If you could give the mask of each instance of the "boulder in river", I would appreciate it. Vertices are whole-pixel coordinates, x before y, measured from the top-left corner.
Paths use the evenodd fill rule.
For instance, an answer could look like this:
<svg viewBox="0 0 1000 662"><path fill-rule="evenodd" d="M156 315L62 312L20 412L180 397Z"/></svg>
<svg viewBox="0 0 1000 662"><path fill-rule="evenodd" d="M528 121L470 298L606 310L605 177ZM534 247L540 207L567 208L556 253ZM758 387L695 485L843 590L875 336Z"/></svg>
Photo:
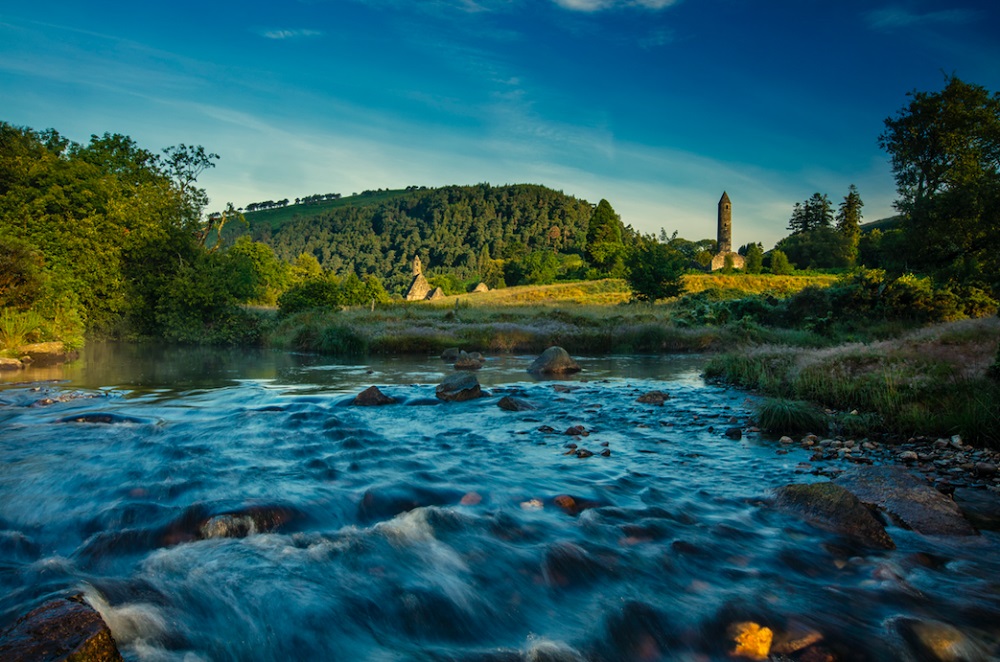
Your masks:
<svg viewBox="0 0 1000 662"><path fill-rule="evenodd" d="M0 371L11 371L23 369L25 366L19 359L0 357Z"/></svg>
<svg viewBox="0 0 1000 662"><path fill-rule="evenodd" d="M638 403L663 406L665 401L669 399L669 394L657 390L653 390L639 396L637 400Z"/></svg>
<svg viewBox="0 0 1000 662"><path fill-rule="evenodd" d="M394 398L383 393L375 386L371 386L360 393L354 398L351 404L358 406L378 406L394 404L398 401Z"/></svg>
<svg viewBox="0 0 1000 662"><path fill-rule="evenodd" d="M52 342L34 343L20 346L18 350L21 354L29 358L31 363L36 367L53 365L74 360L79 357L79 352L72 350L67 350L64 344L58 340Z"/></svg>
<svg viewBox="0 0 1000 662"><path fill-rule="evenodd" d="M483 393L476 376L468 372L462 371L451 374L436 387L436 397L441 400L453 402L460 402L483 397Z"/></svg>
<svg viewBox="0 0 1000 662"><path fill-rule="evenodd" d="M931 620L921 620L903 617L892 619L889 623L890 633L901 637L916 659L949 662L983 662L994 659L983 646L952 625L943 622Z"/></svg>
<svg viewBox="0 0 1000 662"><path fill-rule="evenodd" d="M447 348L442 352L441 357L442 360L449 363L454 363L459 357L462 351L458 348Z"/></svg>
<svg viewBox="0 0 1000 662"><path fill-rule="evenodd" d="M565 349L557 346L552 346L545 350L528 368L528 372L537 375L558 375L575 373L581 370L580 366L573 360Z"/></svg>
<svg viewBox="0 0 1000 662"><path fill-rule="evenodd" d="M461 351L458 357L454 362L454 368L458 370L477 370L483 367L485 359L480 352L469 352Z"/></svg>
<svg viewBox="0 0 1000 662"><path fill-rule="evenodd" d="M817 527L843 535L865 546L884 549L894 549L895 545L883 526L861 501L843 486L830 482L820 482L809 484L791 484L777 489L775 493L775 504L778 508L796 514Z"/></svg>
<svg viewBox="0 0 1000 662"><path fill-rule="evenodd" d="M902 467L884 466L858 468L837 478L836 483L847 489L864 503L874 505L886 512L902 525L924 535L975 535L976 531L963 516L960 509L953 500L942 494Z"/></svg>
<svg viewBox="0 0 1000 662"><path fill-rule="evenodd" d="M30 662L63 660L77 662L117 662L122 660L115 641L107 625L98 612L84 602L81 595L47 602L18 620L12 627L0 635L0 659L11 662Z"/></svg>
<svg viewBox="0 0 1000 662"><path fill-rule="evenodd" d="M536 407L529 402L523 399L510 396L505 396L496 404L502 409L506 411L516 412L531 411L536 410Z"/></svg>

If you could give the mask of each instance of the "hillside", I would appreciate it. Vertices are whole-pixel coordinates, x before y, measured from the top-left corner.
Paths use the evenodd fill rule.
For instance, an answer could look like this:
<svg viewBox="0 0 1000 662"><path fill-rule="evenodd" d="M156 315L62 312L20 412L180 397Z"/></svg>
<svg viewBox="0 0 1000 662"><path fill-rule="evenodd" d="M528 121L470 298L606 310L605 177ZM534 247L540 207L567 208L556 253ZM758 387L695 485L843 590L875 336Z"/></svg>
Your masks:
<svg viewBox="0 0 1000 662"><path fill-rule="evenodd" d="M382 279L389 291L401 292L408 284L412 259L418 254L429 273L446 269L460 279L475 277L485 260L517 257L537 250L573 254L583 250L592 204L539 185L482 185L370 192L361 195L307 204L294 204L245 214L250 228L227 226L225 235L228 242L248 232L253 239L270 245L278 256L291 262L304 252L317 258L324 269L343 274L374 275Z"/></svg>

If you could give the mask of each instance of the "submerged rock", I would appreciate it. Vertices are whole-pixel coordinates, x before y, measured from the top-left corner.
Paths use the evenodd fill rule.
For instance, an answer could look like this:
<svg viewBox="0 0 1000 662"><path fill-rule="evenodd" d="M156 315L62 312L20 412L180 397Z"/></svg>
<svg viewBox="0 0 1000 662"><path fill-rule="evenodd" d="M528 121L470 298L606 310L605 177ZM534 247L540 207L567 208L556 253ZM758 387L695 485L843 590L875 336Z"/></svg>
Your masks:
<svg viewBox="0 0 1000 662"><path fill-rule="evenodd" d="M963 516L955 502L931 487L902 467L881 466L859 468L837 478L836 483L846 488L863 502L883 509L904 526L926 535L975 535L976 531Z"/></svg>
<svg viewBox="0 0 1000 662"><path fill-rule="evenodd" d="M658 390L654 390L641 395L637 400L638 403L663 406L665 401L669 399L669 394Z"/></svg>
<svg viewBox="0 0 1000 662"><path fill-rule="evenodd" d="M510 396L505 396L497 403L498 407L506 411L516 412L531 411L536 410L536 407L526 400Z"/></svg>
<svg viewBox="0 0 1000 662"><path fill-rule="evenodd" d="M58 423L107 424L105 425L124 424L143 424L147 421L133 417L126 416L118 414L102 412L95 412L64 417L57 420Z"/></svg>
<svg viewBox="0 0 1000 662"><path fill-rule="evenodd" d="M791 484L777 489L775 493L775 504L778 508L795 514L818 527L850 538L866 546L884 549L894 549L895 545L883 526L856 496L845 488L832 482L821 482L809 484Z"/></svg>
<svg viewBox="0 0 1000 662"><path fill-rule="evenodd" d="M580 366L573 360L565 349L557 346L553 346L545 350L528 368L528 372L537 375L552 375L569 374L581 371Z"/></svg>
<svg viewBox="0 0 1000 662"><path fill-rule="evenodd" d="M477 370L482 368L485 363L485 358L478 352L473 352L469 353L462 351L454 362L454 368L458 370Z"/></svg>
<svg viewBox="0 0 1000 662"><path fill-rule="evenodd" d="M888 627L901 637L916 659L945 662L975 662L993 659L983 647L954 626L938 621L907 618L898 618L891 621Z"/></svg>
<svg viewBox="0 0 1000 662"><path fill-rule="evenodd" d="M436 388L436 397L441 400L453 402L460 402L483 397L483 393L476 377L468 372L456 372L443 380Z"/></svg>
<svg viewBox="0 0 1000 662"><path fill-rule="evenodd" d="M11 662L31 662L64 660L74 662L116 662L122 660L115 641L107 625L98 612L85 603L80 595L48 602L24 616L0 636L0 659Z"/></svg>
<svg viewBox="0 0 1000 662"><path fill-rule="evenodd" d="M372 386L360 393L355 397L351 404L357 406L378 406L394 404L398 401L394 398L383 394L376 386Z"/></svg>
<svg viewBox="0 0 1000 662"><path fill-rule="evenodd" d="M995 492L988 490L981 490L966 488L955 489L953 496L956 504L970 523L980 530L1000 531L1000 497Z"/></svg>

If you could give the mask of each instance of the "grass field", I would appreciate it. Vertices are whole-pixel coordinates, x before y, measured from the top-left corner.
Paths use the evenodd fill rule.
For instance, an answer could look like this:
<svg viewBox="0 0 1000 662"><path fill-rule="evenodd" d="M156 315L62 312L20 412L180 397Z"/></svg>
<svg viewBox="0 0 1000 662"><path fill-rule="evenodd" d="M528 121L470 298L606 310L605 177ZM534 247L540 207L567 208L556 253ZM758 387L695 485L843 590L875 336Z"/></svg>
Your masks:
<svg viewBox="0 0 1000 662"><path fill-rule="evenodd" d="M453 295L422 305L443 306L454 306L457 300L463 305L474 306L563 305L587 305L598 306L624 304L630 300L631 294L625 281L620 279L601 280L512 287L482 293ZM788 296L808 286L826 287L832 285L838 276L830 275L776 276L768 274L687 274L683 278L686 293L696 293L715 288L725 290L731 293L758 294L770 293L780 297Z"/></svg>

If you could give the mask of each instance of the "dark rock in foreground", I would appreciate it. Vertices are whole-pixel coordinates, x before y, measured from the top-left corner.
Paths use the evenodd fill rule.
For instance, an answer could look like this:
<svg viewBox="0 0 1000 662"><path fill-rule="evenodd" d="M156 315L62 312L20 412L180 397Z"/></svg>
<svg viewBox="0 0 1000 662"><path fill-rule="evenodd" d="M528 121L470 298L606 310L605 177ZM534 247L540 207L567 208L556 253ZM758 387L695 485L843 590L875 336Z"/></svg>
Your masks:
<svg viewBox="0 0 1000 662"><path fill-rule="evenodd" d="M553 346L545 350L528 368L528 372L537 375L556 375L576 373L581 370L580 366L573 360L565 349L557 346Z"/></svg>
<svg viewBox="0 0 1000 662"><path fill-rule="evenodd" d="M529 411L537 410L535 406L525 400L510 396L504 396L497 404L500 408L506 411L516 412Z"/></svg>
<svg viewBox="0 0 1000 662"><path fill-rule="evenodd" d="M85 603L79 595L49 602L34 610L22 618L12 627L0 636L0 659L10 662L38 662L62 660L69 662L101 662L122 661L121 656L109 629L98 612Z"/></svg>
<svg viewBox="0 0 1000 662"><path fill-rule="evenodd" d="M398 400L384 394L376 386L372 386L357 395L352 402L352 405L361 406L380 406L384 405L395 404Z"/></svg>
<svg viewBox="0 0 1000 662"><path fill-rule="evenodd" d="M917 660L966 661L984 661L993 659L986 648L952 625L943 622L931 620L919 620L911 618L896 618L890 620L888 624L890 635L895 634L901 638Z"/></svg>
<svg viewBox="0 0 1000 662"><path fill-rule="evenodd" d="M894 549L895 545L883 526L860 500L843 486L830 482L807 484L791 484L777 489L775 493L775 504L778 508L796 514L817 527L843 535L865 546L884 549Z"/></svg>
<svg viewBox="0 0 1000 662"><path fill-rule="evenodd" d="M904 526L926 535L975 535L976 531L963 516L955 502L931 487L902 467L881 466L859 468L836 479L836 483L848 489L863 502L881 508Z"/></svg>
<svg viewBox="0 0 1000 662"><path fill-rule="evenodd" d="M478 381L474 375L468 372L456 372L443 380L436 388L436 397L441 400L453 402L460 402L478 398L484 395Z"/></svg>
<svg viewBox="0 0 1000 662"><path fill-rule="evenodd" d="M954 490L953 498L967 520L979 530L1000 531L1000 498L994 491L963 488Z"/></svg>

